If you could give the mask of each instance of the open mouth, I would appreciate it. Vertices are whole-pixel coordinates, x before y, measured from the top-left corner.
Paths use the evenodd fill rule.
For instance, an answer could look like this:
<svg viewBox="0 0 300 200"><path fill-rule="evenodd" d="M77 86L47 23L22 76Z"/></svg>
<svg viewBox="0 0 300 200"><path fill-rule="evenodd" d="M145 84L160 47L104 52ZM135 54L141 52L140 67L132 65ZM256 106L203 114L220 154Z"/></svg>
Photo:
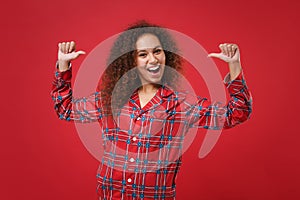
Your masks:
<svg viewBox="0 0 300 200"><path fill-rule="evenodd" d="M155 66L147 68L147 72L148 70L149 72L154 74L158 73L160 69L160 65L156 65L158 66Z"/></svg>

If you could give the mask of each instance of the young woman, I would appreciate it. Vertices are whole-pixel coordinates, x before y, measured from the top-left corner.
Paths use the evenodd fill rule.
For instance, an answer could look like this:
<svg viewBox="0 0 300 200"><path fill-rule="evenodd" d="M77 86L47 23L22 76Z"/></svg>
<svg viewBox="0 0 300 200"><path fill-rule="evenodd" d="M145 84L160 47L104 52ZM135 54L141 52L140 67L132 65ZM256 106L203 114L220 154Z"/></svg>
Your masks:
<svg viewBox="0 0 300 200"><path fill-rule="evenodd" d="M176 178L181 164L182 143L190 127L211 129L230 128L245 121L249 118L252 108L252 99L245 82L241 67L239 50L236 44L220 44L221 53L213 53L208 55L223 60L229 64L229 73L225 78L225 84L231 97L227 105L212 104L205 98L192 98L187 92L177 91L177 84L182 68L182 60L177 53L178 49L175 42L166 30L158 26L143 21L131 26L117 38L113 46L107 64L107 68L99 84L98 91L88 97L76 99L72 96L70 62L86 52L80 51L75 51L75 42L69 42L59 43L57 68L51 94L55 104L55 109L61 119L83 122L91 122L96 121L100 123L103 140L104 154L97 173L97 193L99 199L175 199Z"/></svg>

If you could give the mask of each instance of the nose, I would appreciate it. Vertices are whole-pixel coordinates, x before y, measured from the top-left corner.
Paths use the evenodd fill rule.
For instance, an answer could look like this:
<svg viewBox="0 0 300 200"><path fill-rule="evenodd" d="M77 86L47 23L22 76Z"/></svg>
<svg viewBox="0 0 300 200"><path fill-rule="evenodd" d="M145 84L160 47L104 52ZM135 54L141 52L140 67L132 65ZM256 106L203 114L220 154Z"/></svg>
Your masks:
<svg viewBox="0 0 300 200"><path fill-rule="evenodd" d="M158 60L153 53L149 53L149 63L152 64L157 64L158 62Z"/></svg>

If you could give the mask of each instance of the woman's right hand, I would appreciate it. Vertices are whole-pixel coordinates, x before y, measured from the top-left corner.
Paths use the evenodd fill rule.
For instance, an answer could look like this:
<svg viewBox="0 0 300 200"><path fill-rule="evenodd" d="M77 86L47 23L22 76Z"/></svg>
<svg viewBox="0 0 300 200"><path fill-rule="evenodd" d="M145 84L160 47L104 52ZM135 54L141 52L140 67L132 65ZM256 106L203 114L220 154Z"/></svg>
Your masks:
<svg viewBox="0 0 300 200"><path fill-rule="evenodd" d="M76 46L74 41L70 41L72 42L62 42L58 44L58 67L59 71L64 71L68 70L69 66L69 63L73 60L80 56L81 54L85 54L85 52L83 51L75 51L75 46Z"/></svg>

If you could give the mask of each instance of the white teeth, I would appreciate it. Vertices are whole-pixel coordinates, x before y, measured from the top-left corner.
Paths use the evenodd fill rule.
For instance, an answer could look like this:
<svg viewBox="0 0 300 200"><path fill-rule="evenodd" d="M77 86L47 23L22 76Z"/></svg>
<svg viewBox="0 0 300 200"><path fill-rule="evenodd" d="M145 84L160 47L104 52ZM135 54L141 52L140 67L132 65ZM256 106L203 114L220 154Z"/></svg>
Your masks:
<svg viewBox="0 0 300 200"><path fill-rule="evenodd" d="M154 71L158 69L159 67L160 66L155 66L157 67L148 68L149 71Z"/></svg>

